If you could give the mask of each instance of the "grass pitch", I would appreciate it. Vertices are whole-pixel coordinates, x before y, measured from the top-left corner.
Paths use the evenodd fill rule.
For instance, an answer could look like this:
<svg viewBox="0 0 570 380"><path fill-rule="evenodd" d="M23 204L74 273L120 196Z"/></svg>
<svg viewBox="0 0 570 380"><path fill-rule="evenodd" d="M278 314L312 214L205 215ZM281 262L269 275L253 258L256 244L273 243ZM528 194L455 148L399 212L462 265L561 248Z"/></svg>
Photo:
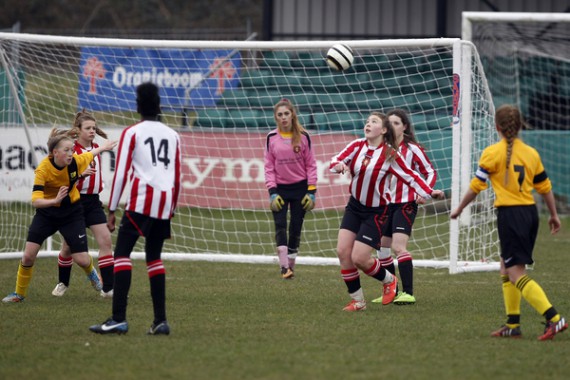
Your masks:
<svg viewBox="0 0 570 380"><path fill-rule="evenodd" d="M295 280L281 281L277 266L194 262L167 262L167 311L172 331L171 336L147 336L146 332L152 320L152 309L144 261L135 261L128 313L129 333L123 336L99 336L88 331L88 326L104 321L111 314L111 301L100 298L90 287L81 270L74 266L70 290L61 299L50 295L57 281L57 260L38 259L28 298L21 304L0 304L0 379L8 379L273 379L504 379L567 378L567 358L570 354L570 333L566 332L547 342L536 341L542 330L542 318L524 302L522 306L523 339L489 338L489 333L505 321L499 273L472 273L450 276L445 270L415 269L417 305L412 306L380 305L369 303L367 311L356 313L341 312L349 299L337 267L298 266ZM536 264L530 275L542 285L551 301L565 317L570 317L568 272L570 232L567 228L551 238L543 221L535 254ZM18 260L1 260L0 280L2 296L13 291ZM378 297L379 283L361 275L366 300Z"/></svg>

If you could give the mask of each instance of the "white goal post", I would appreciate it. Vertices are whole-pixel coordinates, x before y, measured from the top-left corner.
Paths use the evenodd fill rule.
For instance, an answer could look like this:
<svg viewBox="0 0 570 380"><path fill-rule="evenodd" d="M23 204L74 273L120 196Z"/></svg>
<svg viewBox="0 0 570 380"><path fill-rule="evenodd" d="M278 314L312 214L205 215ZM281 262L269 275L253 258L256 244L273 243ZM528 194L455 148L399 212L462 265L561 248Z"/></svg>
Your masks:
<svg viewBox="0 0 570 380"><path fill-rule="evenodd" d="M0 184L1 206L0 258L20 257L32 211L29 202L33 169L31 157L45 155L47 135L52 126L69 127L75 112L84 107L95 115L101 128L116 139L124 127L135 123L134 88L143 81L154 81L161 89L163 121L180 132L183 144L182 203L173 222L173 238L164 245L165 258L276 263L273 224L263 179L263 146L265 135L275 127L271 107L282 98L289 98L297 107L300 120L311 135L318 163L317 208L306 216L299 257L299 264L338 264L335 251L338 228L348 196L349 178L330 174L327 167L331 157L353 139L362 135L363 122L372 110L407 109L418 137L438 173L437 188L445 191L449 199L420 206L409 247L416 266L446 268L452 273L498 269L498 250L491 196L481 196L461 220L450 223L449 210L466 190L481 150L496 139L493 123L494 108L477 50L472 43L457 39L364 40L344 41L192 41L107 39L0 33L0 97L0 126L5 137L0 142L2 172L6 174ZM354 65L344 72L331 71L323 58L333 43L345 43L355 51ZM114 154L103 154L104 178L108 189L113 173ZM30 134L31 146L25 142L25 130ZM139 241L135 257L144 251ZM56 236L53 248L60 247ZM42 253L55 254L51 248Z"/></svg>

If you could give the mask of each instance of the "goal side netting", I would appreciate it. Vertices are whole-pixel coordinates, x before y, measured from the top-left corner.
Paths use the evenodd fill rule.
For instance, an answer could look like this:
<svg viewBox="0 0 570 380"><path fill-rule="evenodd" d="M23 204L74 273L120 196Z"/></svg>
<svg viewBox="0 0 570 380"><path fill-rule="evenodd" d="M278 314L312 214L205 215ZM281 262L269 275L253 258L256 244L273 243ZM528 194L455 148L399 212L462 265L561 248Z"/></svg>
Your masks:
<svg viewBox="0 0 570 380"><path fill-rule="evenodd" d="M549 13L463 12L463 38L473 42L480 55L495 105L516 104L522 111L527 123L531 128L522 132L522 138L538 150L553 187L559 213L568 213L570 202L570 167L568 167L570 138L570 13ZM538 205L545 209L540 198Z"/></svg>
<svg viewBox="0 0 570 380"><path fill-rule="evenodd" d="M349 177L330 174L328 167L330 159L352 140L363 135L364 122L371 111L404 108L410 114L419 142L423 145L438 174L436 189L444 189L449 199L420 205L409 247L416 265L449 268L453 271L497 269L498 251L493 225L492 199L482 196L457 226L449 221L450 200L465 191L481 150L496 138L492 121L493 107L477 51L472 44L456 39L337 41L353 48L356 60L346 72L332 71L323 58L334 41L283 42L235 41L175 41L99 39L0 33L0 92L1 96L0 125L4 138L0 140L2 175L0 182L1 206L0 258L22 253L33 210L29 203L33 179L33 161L46 155L46 138L52 126L69 127L76 112L84 107L96 116L99 126L116 140L125 127L137 121L134 91L138 84L150 80L161 87L162 120L180 133L183 146L182 194L179 208L173 222L173 235L164 248L166 258L258 262L275 262L274 227L264 183L263 153L266 134L275 127L273 104L286 97L296 105L301 122L311 135L318 165L317 208L306 215L298 263L338 264L335 252L340 221L348 198ZM102 154L106 189L101 198L106 203L114 168L114 153ZM60 248L58 235L44 251L54 253ZM140 241L134 251L144 252ZM96 250L95 242L90 239L90 249Z"/></svg>

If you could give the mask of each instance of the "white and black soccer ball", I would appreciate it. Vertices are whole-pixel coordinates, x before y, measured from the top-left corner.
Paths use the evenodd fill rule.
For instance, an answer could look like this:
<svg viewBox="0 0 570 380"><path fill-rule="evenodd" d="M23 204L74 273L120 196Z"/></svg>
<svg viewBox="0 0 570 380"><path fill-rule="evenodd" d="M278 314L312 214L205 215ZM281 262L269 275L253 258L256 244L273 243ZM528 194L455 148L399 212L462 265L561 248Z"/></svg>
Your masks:
<svg viewBox="0 0 570 380"><path fill-rule="evenodd" d="M342 71L350 68L354 60L353 50L349 46L342 44L335 44L328 50L326 59L327 63L331 68L335 70Z"/></svg>

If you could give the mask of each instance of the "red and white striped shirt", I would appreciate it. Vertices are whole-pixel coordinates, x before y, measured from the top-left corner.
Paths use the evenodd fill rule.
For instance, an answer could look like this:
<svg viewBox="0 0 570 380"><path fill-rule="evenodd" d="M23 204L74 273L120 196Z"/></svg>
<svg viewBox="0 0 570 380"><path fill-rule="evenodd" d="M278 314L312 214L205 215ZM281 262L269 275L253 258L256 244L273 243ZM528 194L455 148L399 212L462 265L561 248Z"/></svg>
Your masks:
<svg viewBox="0 0 570 380"><path fill-rule="evenodd" d="M180 191L181 157L180 138L176 132L161 122L144 120L125 129L122 133L119 143L115 172L112 185L109 206L109 210L114 211L117 207L128 179L132 185L126 203L125 210L139 213L156 219L169 219L173 216L177 203Z"/></svg>
<svg viewBox="0 0 570 380"><path fill-rule="evenodd" d="M94 156L94 158L90 165L90 166L97 171L93 174L82 178L78 180L76 184L77 188L81 194L91 195L94 194L99 194L103 190L104 186L101 169L101 160L100 155ZM99 147L99 145L93 142L90 148L83 147L78 141L75 141L74 149L75 153L79 155L85 152L90 152L91 150Z"/></svg>
<svg viewBox="0 0 570 380"><path fill-rule="evenodd" d="M436 182L437 174L425 152L422 147L411 142L406 144L407 143L402 142L399 147L399 151L408 166L418 173L421 174L426 183L433 188ZM389 203L404 203L411 202L416 200L416 193L414 189L406 184L404 181L400 180L395 176L391 176L390 180L389 189L385 196Z"/></svg>
<svg viewBox="0 0 570 380"><path fill-rule="evenodd" d="M415 172L410 168L399 154L394 155L394 159L387 161L385 155L386 144L382 144L378 147L369 147L365 137L351 142L336 156L331 160L330 169L334 172L334 167L341 162L345 163L350 169L352 179L349 188L350 194L362 204L368 207L377 207L388 203L384 196L389 189L389 174L407 183L419 194L425 198L431 198L432 188Z"/></svg>

